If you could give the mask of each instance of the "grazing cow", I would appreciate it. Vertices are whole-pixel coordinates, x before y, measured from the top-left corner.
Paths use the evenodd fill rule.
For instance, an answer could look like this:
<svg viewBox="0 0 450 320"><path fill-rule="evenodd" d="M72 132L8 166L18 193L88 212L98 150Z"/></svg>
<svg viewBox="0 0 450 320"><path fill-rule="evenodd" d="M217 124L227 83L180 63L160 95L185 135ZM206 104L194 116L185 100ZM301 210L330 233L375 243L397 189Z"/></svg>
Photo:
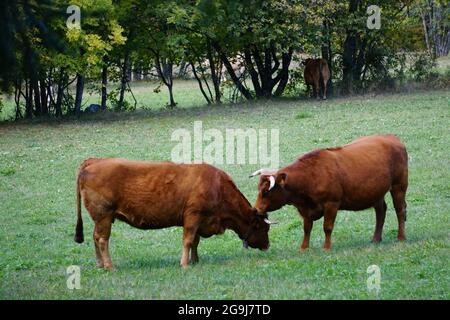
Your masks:
<svg viewBox="0 0 450 320"><path fill-rule="evenodd" d="M320 149L308 153L300 157L294 163L275 171L259 170L250 176L261 175L259 182L259 191L255 206L256 210L262 214L276 210L287 204L294 205L303 218L304 236L300 249L303 250L309 247L310 234L314 221L324 217L323 228L326 236L323 248L328 251L331 246L331 235L338 210L358 211L373 207L376 213L376 225L373 237L373 242L379 242L382 238L382 231L387 207L384 198L386 193L390 190L398 221L398 240L405 240L406 207L405 196L408 184L408 162L406 148L395 135L379 135L359 138L351 143L340 147Z"/></svg>
<svg viewBox="0 0 450 320"><path fill-rule="evenodd" d="M305 66L304 72L304 76L305 82L307 86L308 93L311 84L313 88L313 94L318 100L319 98L321 85L323 85L323 99L325 100L327 99L326 95L327 91L327 84L330 78L330 72L328 64L326 59L307 59L302 62Z"/></svg>
<svg viewBox="0 0 450 320"><path fill-rule="evenodd" d="M110 158L92 158L84 161L79 168L77 180L77 221L75 242L83 243L83 229L81 213L81 196L84 200L84 204L95 224L93 235L98 266L113 270L108 246L112 223L117 219L125 222L134 227L142 229L157 229L175 226L183 226L183 251L180 264L185 269L188 265L190 251L192 263L198 262L197 246L201 237L209 237L216 234L221 234L227 229L234 230L243 241L244 246L266 250L269 246L268 234L270 222L266 217L259 215L225 172L206 164L176 164L168 162L159 163Z"/></svg>

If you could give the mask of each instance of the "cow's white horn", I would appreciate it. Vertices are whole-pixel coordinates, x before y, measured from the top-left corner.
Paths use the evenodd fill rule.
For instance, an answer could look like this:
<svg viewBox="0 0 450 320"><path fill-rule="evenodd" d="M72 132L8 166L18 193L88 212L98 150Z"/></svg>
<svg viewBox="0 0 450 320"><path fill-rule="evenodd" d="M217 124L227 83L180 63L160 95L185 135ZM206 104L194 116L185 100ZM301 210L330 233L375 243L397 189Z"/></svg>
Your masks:
<svg viewBox="0 0 450 320"><path fill-rule="evenodd" d="M270 225L275 224L277 224L277 222L273 222L271 221L267 218L265 218L264 221L265 222Z"/></svg>
<svg viewBox="0 0 450 320"><path fill-rule="evenodd" d="M253 173L249 176L250 178L258 175L265 175L272 174L276 172L276 170L272 169L271 169L262 168L258 170Z"/></svg>
<svg viewBox="0 0 450 320"><path fill-rule="evenodd" d="M269 176L270 185L268 191L270 191L275 185L275 180L274 176Z"/></svg>
<svg viewBox="0 0 450 320"><path fill-rule="evenodd" d="M256 171L249 176L250 178L255 176L260 175L263 170L264 169L260 169Z"/></svg>

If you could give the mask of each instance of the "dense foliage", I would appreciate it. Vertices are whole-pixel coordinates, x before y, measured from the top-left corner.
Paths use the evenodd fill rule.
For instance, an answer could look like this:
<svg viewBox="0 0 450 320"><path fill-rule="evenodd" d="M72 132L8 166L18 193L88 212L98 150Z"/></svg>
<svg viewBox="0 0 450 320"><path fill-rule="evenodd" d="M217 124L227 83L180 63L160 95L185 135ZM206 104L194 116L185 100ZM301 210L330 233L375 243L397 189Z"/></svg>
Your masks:
<svg viewBox="0 0 450 320"><path fill-rule="evenodd" d="M69 4L79 6L81 15L80 28L69 28L66 22L72 15L67 9L68 2L60 0L3 0L0 4L0 85L3 92L14 96L16 107L16 118L48 115L81 114L83 93L87 89L101 94L101 109L106 109L108 100L111 108L124 109L134 108L124 100L124 95L131 90L128 82L134 79L158 78L169 90L169 107L176 107L176 99L172 91L175 77L191 77L196 79L207 104L221 103L224 87L233 88L236 99L268 98L285 94L298 94L298 82L302 80L299 60L307 56L326 58L332 69L332 80L335 93L348 94L375 87L380 88L392 86L395 80L404 78L408 69L419 80L426 78L420 70L421 62L432 61L436 57L448 55L450 48L450 31L449 27L450 5L448 0L339 0L335 1L317 0L165 0L74 0ZM381 27L376 29L367 28L370 13L366 9L371 5L377 5L381 10ZM107 82L115 83L117 89L107 92Z"/></svg>

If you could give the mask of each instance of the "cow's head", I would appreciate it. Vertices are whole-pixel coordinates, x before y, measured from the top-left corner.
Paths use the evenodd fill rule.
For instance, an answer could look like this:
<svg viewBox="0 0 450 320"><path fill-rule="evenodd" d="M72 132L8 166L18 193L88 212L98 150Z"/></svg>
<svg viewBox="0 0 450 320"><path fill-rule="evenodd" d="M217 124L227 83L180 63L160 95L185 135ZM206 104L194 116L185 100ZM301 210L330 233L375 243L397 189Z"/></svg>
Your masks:
<svg viewBox="0 0 450 320"><path fill-rule="evenodd" d="M305 66L311 61L313 60L309 58L305 59L304 59L300 62Z"/></svg>
<svg viewBox="0 0 450 320"><path fill-rule="evenodd" d="M252 174L250 177L260 175L260 178L258 186L258 194L256 202L254 208L257 210L258 214L263 215L269 212L274 211L280 208L286 204L287 200L287 192L285 188L287 177L286 173L269 170L261 169Z"/></svg>
<svg viewBox="0 0 450 320"><path fill-rule="evenodd" d="M267 250L269 247L269 240L268 233L272 222L268 220L267 215L262 215L258 213L256 209L252 208L252 215L249 229L243 237L243 244L244 248L248 248L248 246L262 250Z"/></svg>

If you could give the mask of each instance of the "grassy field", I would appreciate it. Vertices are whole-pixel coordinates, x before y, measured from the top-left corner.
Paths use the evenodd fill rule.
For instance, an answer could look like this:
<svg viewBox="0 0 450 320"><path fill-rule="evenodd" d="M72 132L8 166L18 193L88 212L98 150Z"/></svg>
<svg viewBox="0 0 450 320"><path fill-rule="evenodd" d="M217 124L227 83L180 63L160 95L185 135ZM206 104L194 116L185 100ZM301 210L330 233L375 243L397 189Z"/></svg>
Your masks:
<svg viewBox="0 0 450 320"><path fill-rule="evenodd" d="M131 83L132 91L137 101L136 109L141 110L160 110L165 108L169 100L168 88L163 85L161 87L159 81L137 81ZM196 107L206 105L206 101L201 93L195 80L184 80L176 79L174 82L174 97L178 108L182 109ZM15 114L15 105L13 97L4 96L4 106L2 112L0 112L0 121L10 120L14 120ZM101 99L99 93L86 90L83 96L82 105L82 111L91 104L101 104ZM125 100L132 106L134 106L134 99L130 93L126 91ZM229 102L229 90L224 90L223 102ZM110 84L108 87L108 92L117 89L120 84ZM160 92L156 92L153 90L159 87ZM72 86L73 96L76 88ZM111 108L110 102L108 100L108 108Z"/></svg>
<svg viewBox="0 0 450 320"><path fill-rule="evenodd" d="M0 299L211 299L449 299L450 225L450 92L435 91L396 95L355 97L347 99L333 99L326 102L291 100L267 101L231 106L184 108L173 111L142 111L126 114L101 114L63 122L0 124L0 234ZM299 155L315 148L344 144L360 136L379 133L395 133L401 137L408 149L410 161L410 186L407 194L408 218L406 225L407 241L400 243L396 241L397 223L391 199L387 197L388 209L382 244L376 245L370 243L375 224L374 210L359 212L339 212L333 234L333 249L325 254L321 248L324 238L321 220L315 223L311 239L311 248L305 253L297 252L303 233L301 220L293 207L285 207L270 216L280 222L270 230L271 248L266 252L242 249L241 241L233 232L203 240L199 244L200 263L184 271L179 267L182 228L147 231L138 230L120 222L114 223L111 240L111 253L117 272L111 273L96 269L92 233L93 223L84 209L86 241L80 245L73 242L75 222L75 172L82 159L93 156L156 160L168 160L175 142L170 142L171 132L180 127L192 131L195 120L202 120L204 129L216 128L224 132L226 128L278 128L280 132L280 165L288 164ZM258 165L222 165L251 203L255 201L257 180L249 179L247 175L257 169ZM381 268L381 290L378 295L366 291L367 269L373 263ZM66 268L71 265L81 266L81 290L69 290L66 286Z"/></svg>

